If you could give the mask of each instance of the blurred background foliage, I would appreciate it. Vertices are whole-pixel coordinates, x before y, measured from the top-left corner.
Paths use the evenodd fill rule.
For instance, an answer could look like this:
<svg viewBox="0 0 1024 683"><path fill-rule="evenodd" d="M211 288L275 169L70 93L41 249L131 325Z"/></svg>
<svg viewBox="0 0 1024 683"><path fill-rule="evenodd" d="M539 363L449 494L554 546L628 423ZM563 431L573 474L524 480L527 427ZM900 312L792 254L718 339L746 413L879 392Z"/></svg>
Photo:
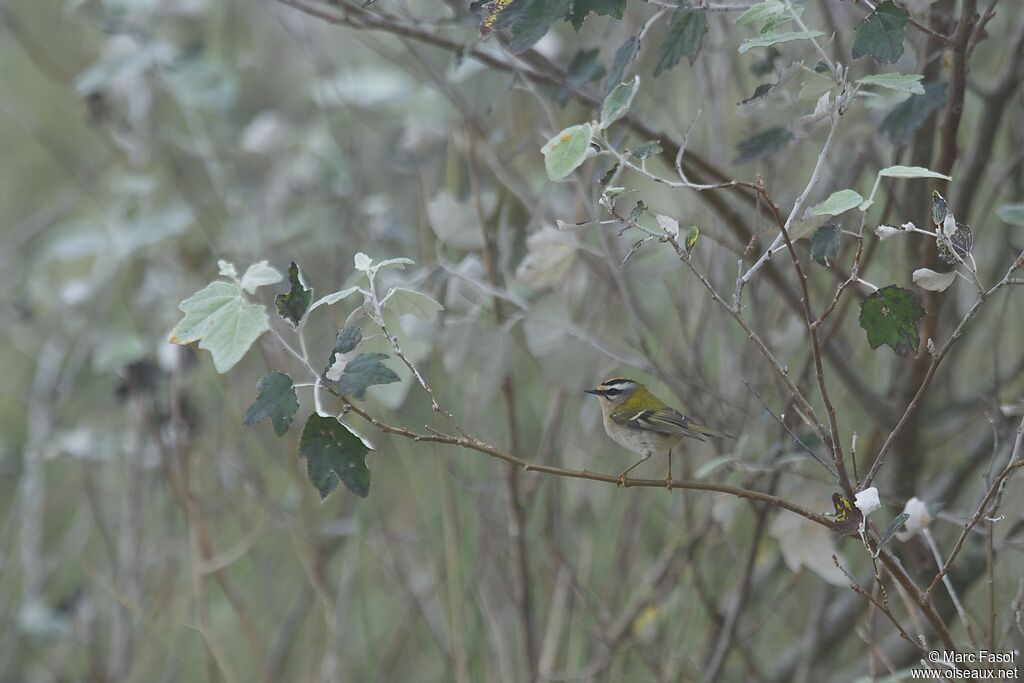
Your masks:
<svg viewBox="0 0 1024 683"><path fill-rule="evenodd" d="M721 446L697 444L676 461L688 476L773 491L813 510L829 511L834 484L791 440L742 382L750 384L799 431L785 391L738 327L708 297L665 244L648 243L620 267L636 236L613 225L558 231L555 223L600 219L596 184L608 166L590 162L567 183L549 183L538 149L559 129L597 116L572 88L601 90L596 68L569 88L532 81L415 38L331 24L280 1L10 0L0 5L0 140L5 170L0 191L3 391L0 402L0 681L603 680L847 680L916 660L888 622L849 589L830 554L865 586L872 569L862 546L793 515L717 494L629 489L520 472L475 453L388 437L352 420L375 444L372 494L364 502L341 490L321 505L296 454L297 429L273 439L269 424L241 428L259 376L294 364L268 334L230 374L218 376L206 353L165 343L180 301L215 277L219 257L244 265L266 258L282 272L293 259L320 295L353 283L352 254L413 258L417 267L388 273L393 282L428 293L446 306L434 325L403 320L401 341L449 411L471 432L528 460L615 474L633 460L604 436L597 405L580 394L608 375L633 375L689 414L740 436ZM656 47L639 52L641 88L632 108L643 121L737 179L761 178L785 212L805 185L827 131L794 124L824 91L804 74L762 99L738 105L800 58L810 67L817 58L806 42L737 55L745 30L734 26L735 12L710 12L702 52L655 79ZM971 326L931 389L912 439L893 452L880 483L888 521L912 494L927 500L938 518L933 529L945 554L980 498L986 473L1009 452L1024 390L1024 312L1018 288L991 301ZM960 142L962 158L983 150L965 196L955 166L950 208L973 226L981 278L994 283L1024 246L1024 232L994 209L1024 200L1019 79L1006 88L1003 117L986 116L1003 73L1017 73L1024 11L1006 0L973 51ZM866 195L879 168L915 161L910 139L935 130L950 64L910 28L899 71L930 74L918 99L887 91L865 98L845 116L813 202L847 186ZM870 347L856 322L860 292L849 294L826 328L829 378L844 440L856 432L863 468L904 409L908 360ZM973 535L953 576L976 630L985 634L991 598L1000 650L1020 645L1022 507L1019 480L1010 482L992 538L993 585L986 589L986 534ZM631 176L624 183L657 211L701 227L698 267L731 293L739 258L755 259L773 235L758 208L719 191L746 225L731 224L699 196ZM803 322L786 301L797 281L781 257L774 285L761 275L744 291L744 315L816 400ZM562 21L528 53L533 63L569 66L582 50L604 69L657 8L636 1L621 19L591 15L578 35ZM371 8L466 46L477 40L478 17L460 3L381 0ZM370 390L366 408L394 425L448 427L405 370L391 361L403 382ZM928 193L924 181L885 181L867 222L927 226ZM910 287L918 242L869 238L866 281ZM837 36L826 48L843 63L866 7L825 1L805 3L805 21ZM321 310L308 329L311 353L325 360L351 305ZM961 282L933 301L943 341L977 294ZM925 585L936 568L918 538L897 548L908 569ZM794 127L793 142L754 157L740 144L777 127ZM832 299L837 273L807 261L816 311ZM959 3L906 2L913 17L949 24ZM611 134L627 146L646 141L622 126ZM837 268L850 263L854 242L844 235ZM903 596L890 587L889 602L906 615ZM664 464L651 462L641 476L661 477ZM876 69L863 59L852 64L859 77ZM495 36L482 45L508 61ZM950 630L966 640L963 624L949 615ZM667 21L649 29L657 47Z"/></svg>

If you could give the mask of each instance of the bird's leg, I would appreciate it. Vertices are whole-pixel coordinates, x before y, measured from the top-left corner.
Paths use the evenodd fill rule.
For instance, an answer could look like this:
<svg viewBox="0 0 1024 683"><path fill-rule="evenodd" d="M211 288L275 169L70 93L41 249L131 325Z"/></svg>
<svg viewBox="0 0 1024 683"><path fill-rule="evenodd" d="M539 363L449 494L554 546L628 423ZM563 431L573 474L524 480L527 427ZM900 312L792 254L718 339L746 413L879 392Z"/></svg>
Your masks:
<svg viewBox="0 0 1024 683"><path fill-rule="evenodd" d="M648 451L643 457L632 465L621 472L618 476L620 487L625 486L626 475L636 467L645 462L651 457L651 452Z"/></svg>
<svg viewBox="0 0 1024 683"><path fill-rule="evenodd" d="M673 490L672 489L672 451L670 448L668 451L668 470L665 481L666 481L666 486L669 491Z"/></svg>

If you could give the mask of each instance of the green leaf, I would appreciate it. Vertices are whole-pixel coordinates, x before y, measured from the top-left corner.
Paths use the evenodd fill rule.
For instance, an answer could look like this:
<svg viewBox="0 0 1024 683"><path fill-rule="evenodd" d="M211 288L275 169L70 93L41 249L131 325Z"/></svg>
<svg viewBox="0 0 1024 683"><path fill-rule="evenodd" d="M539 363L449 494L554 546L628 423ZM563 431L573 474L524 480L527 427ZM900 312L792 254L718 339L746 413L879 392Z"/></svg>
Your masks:
<svg viewBox="0 0 1024 683"><path fill-rule="evenodd" d="M365 457L370 448L345 425L333 417L323 417L314 413L306 422L299 443L299 455L306 460L308 478L319 493L322 500L335 490L340 479L347 489L363 499L368 496L370 484L370 473L365 462Z"/></svg>
<svg viewBox="0 0 1024 683"><path fill-rule="evenodd" d="M286 374L275 370L260 380L257 386L257 398L247 411L244 418L244 425L250 426L267 417L271 418L275 434L279 437L286 433L299 406L295 389L291 378Z"/></svg>
<svg viewBox="0 0 1024 683"><path fill-rule="evenodd" d="M328 374L334 367L339 354L347 354L354 350L362 340L362 331L358 326L350 325L342 328L338 331L335 344L329 357L328 363L323 373L324 380L329 380Z"/></svg>
<svg viewBox="0 0 1024 683"><path fill-rule="evenodd" d="M642 200L638 200L637 203L631 211L629 218L629 222L635 223L643 214L647 212L648 208L646 204Z"/></svg>
<svg viewBox="0 0 1024 683"><path fill-rule="evenodd" d="M440 311L444 310L443 306L431 297L416 291L399 287L391 289L381 302L382 309L388 310L397 316L406 315L412 315L427 322L432 322Z"/></svg>
<svg viewBox="0 0 1024 683"><path fill-rule="evenodd" d="M350 325L340 329L337 335L334 352L343 354L348 353L355 349L362 339L362 331L358 326Z"/></svg>
<svg viewBox="0 0 1024 683"><path fill-rule="evenodd" d="M395 267L393 268L403 269L407 265L414 265L415 263L412 259L401 257L396 258L391 258L372 265L369 270L375 273L384 268Z"/></svg>
<svg viewBox="0 0 1024 683"><path fill-rule="evenodd" d="M894 63L903 55L903 37L904 29L909 17L908 12L895 4L892 0L887 0L877 6L874 12L866 18L855 30L852 58L855 60L869 54L877 63Z"/></svg>
<svg viewBox="0 0 1024 683"><path fill-rule="evenodd" d="M776 127L747 139L737 145L738 154L732 163L740 164L771 156L783 148L794 139L793 133L783 128Z"/></svg>
<svg viewBox="0 0 1024 683"><path fill-rule="evenodd" d="M275 304L279 315L294 327L298 326L302 318L309 308L312 296L312 289L306 289L301 281L299 270L297 265L294 261L289 264L288 275L291 289L286 293L278 295L275 299Z"/></svg>
<svg viewBox="0 0 1024 683"><path fill-rule="evenodd" d="M254 294L258 287L279 283L284 277L264 260L249 266L240 281L240 287L250 294Z"/></svg>
<svg viewBox="0 0 1024 683"><path fill-rule="evenodd" d="M825 35L820 31L810 30L808 31L773 31L744 41L740 46L738 50L741 54L745 53L752 49L762 47L769 47L777 44L801 40L807 40Z"/></svg>
<svg viewBox="0 0 1024 683"><path fill-rule="evenodd" d="M237 284L216 281L180 303L179 308L186 314L171 332L169 338L170 343L185 345L199 341L199 347L210 351L217 372L224 373L237 363L261 334L269 329L269 322L265 307L249 303L243 297L242 291Z"/></svg>
<svg viewBox="0 0 1024 683"><path fill-rule="evenodd" d="M570 9L570 0L516 0L498 15L496 24L498 28L508 29L510 33L508 49L514 53L523 52L543 37L549 30L553 22L564 17Z"/></svg>
<svg viewBox="0 0 1024 683"><path fill-rule="evenodd" d="M663 150L660 140L651 140L639 145L631 151L631 155L638 160L644 160L661 154Z"/></svg>
<svg viewBox="0 0 1024 683"><path fill-rule="evenodd" d="M832 263L838 254L840 243L840 229L838 225L832 224L827 224L818 228L812 236L810 244L810 256L823 267L831 267Z"/></svg>
<svg viewBox="0 0 1024 683"><path fill-rule="evenodd" d="M592 13L603 16L611 16L617 19L622 19L626 6L626 0L573 0L571 8L566 18L577 32L579 32L588 14Z"/></svg>
<svg viewBox="0 0 1024 683"><path fill-rule="evenodd" d="M919 345L918 321L924 316L925 311L912 291L892 285L873 292L863 300L859 320L860 327L867 333L869 344L873 350L884 344L890 346L898 355L911 356L915 354Z"/></svg>
<svg viewBox="0 0 1024 683"><path fill-rule="evenodd" d="M1024 227L1024 203L1018 203L1016 204L1006 204L1002 205L996 209L997 216L1003 221L1011 225Z"/></svg>
<svg viewBox="0 0 1024 683"><path fill-rule="evenodd" d="M898 165L885 168L879 171L878 175L883 177L906 178L934 178L947 180L951 180L951 177L931 170L923 167L915 166L904 166Z"/></svg>
<svg viewBox="0 0 1024 683"><path fill-rule="evenodd" d="M943 223L948 213L948 204L944 197L937 191L932 191L932 220L936 226L941 226Z"/></svg>
<svg viewBox="0 0 1024 683"><path fill-rule="evenodd" d="M899 529L910 517L910 515L906 513L899 513L891 522L879 538L878 545L879 549L885 545L896 534Z"/></svg>
<svg viewBox="0 0 1024 683"><path fill-rule="evenodd" d="M839 215L861 204L865 200L862 196L854 190L849 189L845 189L833 193L825 200L811 209L811 215Z"/></svg>
<svg viewBox="0 0 1024 683"><path fill-rule="evenodd" d="M599 49L595 48L590 50L581 50L576 53L567 68L563 85L555 92L554 99L561 106L565 105L574 91L593 81L601 78L604 74L604 67L597 61L600 53Z"/></svg>
<svg viewBox="0 0 1024 683"><path fill-rule="evenodd" d="M874 85L898 91L907 92L918 95L925 95L925 90L920 82L923 78L923 75L917 74L903 74L896 72L877 74L867 76L857 80L857 83L863 85Z"/></svg>
<svg viewBox="0 0 1024 683"><path fill-rule="evenodd" d="M545 158L545 167L550 180L554 181L564 179L580 166L586 158L589 151L592 132L590 123L573 126L565 129L551 139L542 147L541 151Z"/></svg>
<svg viewBox="0 0 1024 683"><path fill-rule="evenodd" d="M602 105L600 115L600 126L603 130L627 113L640 86L640 77L636 75L631 82L620 84L613 89L605 99Z"/></svg>
<svg viewBox="0 0 1024 683"><path fill-rule="evenodd" d="M324 296L312 304L307 312L311 312L318 307L328 305L326 306L332 305L359 291L358 286L353 286Z"/></svg>
<svg viewBox="0 0 1024 683"><path fill-rule="evenodd" d="M735 25L739 26L766 21L783 14L788 14L785 4L779 0L764 0L764 1L752 6L748 9L735 20Z"/></svg>
<svg viewBox="0 0 1024 683"><path fill-rule="evenodd" d="M604 83L604 90L607 92L616 87L622 81L626 70L636 58L639 52L639 41L638 36L632 36L625 41L617 50L613 58L611 67Z"/></svg>
<svg viewBox="0 0 1024 683"><path fill-rule="evenodd" d="M707 19L704 11L691 11L681 10L674 13L668 28L667 33L660 47L658 59L654 71L655 77L671 69L685 56L693 64L701 48L704 36L708 29Z"/></svg>
<svg viewBox="0 0 1024 683"><path fill-rule="evenodd" d="M346 364L338 381L324 378L324 382L339 394L361 400L365 399L365 390L371 386L401 381L396 373L382 363L388 356L382 353L365 353L358 355Z"/></svg>
<svg viewBox="0 0 1024 683"><path fill-rule="evenodd" d="M688 254L691 254L698 240L700 232L698 226L691 226L688 231L685 241L685 249Z"/></svg>
<svg viewBox="0 0 1024 683"><path fill-rule="evenodd" d="M947 97L948 85L944 82L932 82L924 85L924 95L915 95L895 106L886 116L880 125L880 130L895 144L905 144L913 134L927 119L933 112L945 106Z"/></svg>

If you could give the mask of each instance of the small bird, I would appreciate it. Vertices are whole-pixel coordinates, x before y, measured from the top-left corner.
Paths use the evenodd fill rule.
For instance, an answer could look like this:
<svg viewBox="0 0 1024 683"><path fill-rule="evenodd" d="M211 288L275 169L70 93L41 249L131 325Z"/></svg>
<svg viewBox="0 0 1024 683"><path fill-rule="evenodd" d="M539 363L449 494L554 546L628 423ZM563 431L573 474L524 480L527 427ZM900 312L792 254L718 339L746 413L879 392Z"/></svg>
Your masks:
<svg viewBox="0 0 1024 683"><path fill-rule="evenodd" d="M604 381L597 388L584 391L597 397L602 411L604 427L608 435L621 446L642 456L640 460L624 470L619 475L620 485L624 485L626 474L655 454L666 453L670 459L666 483L671 488L671 452L686 438L704 441L703 437L722 438L733 438L725 434L699 424L670 407L650 392L643 384L628 378L612 378Z"/></svg>

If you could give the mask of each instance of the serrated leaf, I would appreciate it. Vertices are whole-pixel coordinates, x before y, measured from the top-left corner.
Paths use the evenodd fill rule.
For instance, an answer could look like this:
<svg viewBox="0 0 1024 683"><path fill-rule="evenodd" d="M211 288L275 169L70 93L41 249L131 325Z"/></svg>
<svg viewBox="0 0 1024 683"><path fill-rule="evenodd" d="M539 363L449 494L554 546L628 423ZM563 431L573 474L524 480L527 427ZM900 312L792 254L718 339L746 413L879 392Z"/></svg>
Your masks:
<svg viewBox="0 0 1024 683"><path fill-rule="evenodd" d="M576 53L567 67L563 83L554 94L555 101L561 106L565 105L574 91L593 81L601 78L605 72L603 66L597 61L600 53L598 48L587 50L581 50Z"/></svg>
<svg viewBox="0 0 1024 683"><path fill-rule="evenodd" d="M341 375L337 381L327 379L323 380L339 394L361 400L365 399L365 390L371 386L401 381L396 373L382 363L388 356L382 353L364 353L358 355L346 364Z"/></svg>
<svg viewBox="0 0 1024 683"><path fill-rule="evenodd" d="M771 156L783 148L794 139L793 133L784 128L776 127L756 135L741 142L737 146L738 156L733 160L732 164L740 164Z"/></svg>
<svg viewBox="0 0 1024 683"><path fill-rule="evenodd" d="M663 152L663 148L659 140L650 140L639 145L630 152L633 157L639 160L644 160L658 155Z"/></svg>
<svg viewBox="0 0 1024 683"><path fill-rule="evenodd" d="M324 296L312 304L307 312L308 313L321 306L327 306L332 305L359 291L358 286L353 286Z"/></svg>
<svg viewBox="0 0 1024 683"><path fill-rule="evenodd" d="M906 166L896 165L880 170L878 175L884 177L905 178L934 178L947 180L951 180L951 177L931 170L923 167L915 166Z"/></svg>
<svg viewBox="0 0 1024 683"><path fill-rule="evenodd" d="M893 519L879 538L877 547L880 549L896 534L899 529L910 517L910 515L906 513L901 513Z"/></svg>
<svg viewBox="0 0 1024 683"><path fill-rule="evenodd" d="M754 48L767 47L783 43L801 40L808 40L825 35L821 31L811 30L807 31L774 31L745 40L738 49L739 53L743 54Z"/></svg>
<svg viewBox="0 0 1024 683"><path fill-rule="evenodd" d="M811 209L811 215L827 215L832 216L841 214L860 205L865 200L862 196L854 190L849 189L845 189L833 193L825 200Z"/></svg>
<svg viewBox="0 0 1024 683"><path fill-rule="evenodd" d="M932 220L936 226L942 226L948 214L948 204L944 197L937 191L932 191Z"/></svg>
<svg viewBox="0 0 1024 683"><path fill-rule="evenodd" d="M622 19L626 6L626 0L573 0L571 8L566 18L577 32L579 32L588 14L592 13L602 16L611 16L617 19Z"/></svg>
<svg viewBox="0 0 1024 683"><path fill-rule="evenodd" d="M639 52L639 37L634 35L627 39L617 50L613 58L612 63L604 83L604 90L607 92L616 87L622 81L626 70L636 58Z"/></svg>
<svg viewBox="0 0 1024 683"><path fill-rule="evenodd" d="M810 254L813 259L821 265L825 267L831 267L832 263L838 254L840 243L840 229L838 225L832 224L826 224L817 229L811 239L810 246Z"/></svg>
<svg viewBox="0 0 1024 683"><path fill-rule="evenodd" d="M287 272L291 289L287 292L276 296L275 303L279 315L290 323L293 327L297 327L310 306L312 295L312 289L306 289L302 282L297 264L292 261Z"/></svg>
<svg viewBox="0 0 1024 683"><path fill-rule="evenodd" d="M619 84L606 97L602 105L600 115L600 128L605 129L627 113L640 86L640 77L635 75L631 82Z"/></svg>
<svg viewBox="0 0 1024 683"><path fill-rule="evenodd" d="M857 83L863 85L874 85L898 91L921 95L925 95L925 90L921 82L923 75L917 74L903 74L896 72L876 74L857 79Z"/></svg>
<svg viewBox="0 0 1024 683"><path fill-rule="evenodd" d="M952 271L945 273L938 272L925 268L921 268L914 271L912 275L913 282L923 289L939 292L943 291L949 287L956 279L956 273Z"/></svg>
<svg viewBox="0 0 1024 683"><path fill-rule="evenodd" d="M877 6L875 10L856 27L852 55L854 60L869 54L877 63L894 63L903 55L903 34L909 15L906 10L898 6L891 0L887 0Z"/></svg>
<svg viewBox="0 0 1024 683"><path fill-rule="evenodd" d="M170 334L169 339L171 343L185 345L199 341L199 347L210 352L217 372L224 373L240 360L259 336L269 329L269 320L265 308L261 305L249 303L244 299L240 288L236 283L214 282L180 303L179 308L186 314Z"/></svg>
<svg viewBox="0 0 1024 683"><path fill-rule="evenodd" d="M397 316L406 315L412 315L427 322L432 322L440 311L444 310L442 305L431 297L416 291L399 287L390 290L381 302L382 308L390 311Z"/></svg>
<svg viewBox="0 0 1024 683"><path fill-rule="evenodd" d="M248 408L243 421L245 426L250 426L263 419L270 417L272 421L274 432L279 437L286 433L299 406L295 389L291 378L286 374L275 370L260 380L257 385L257 397L254 403Z"/></svg>
<svg viewBox="0 0 1024 683"><path fill-rule="evenodd" d="M1003 221L1011 225L1024 227L1024 203L1006 204L1002 205L996 209L997 216Z"/></svg>
<svg viewBox="0 0 1024 683"><path fill-rule="evenodd" d="M508 29L510 34L508 49L514 53L523 52L543 37L549 30L553 22L564 17L570 9L570 0L516 0L498 15L496 23L497 28Z"/></svg>
<svg viewBox="0 0 1024 683"><path fill-rule="evenodd" d="M659 55L654 71L655 77L673 68L685 55L692 66L700 50L704 37L708 29L707 19L704 11L692 11L683 10L674 12L665 37L659 49Z"/></svg>
<svg viewBox="0 0 1024 683"><path fill-rule="evenodd" d="M370 473L365 462L365 457L369 449L359 437L334 417L323 417L314 413L306 422L299 443L299 455L306 460L308 478L319 493L322 500L335 490L339 481L351 492L362 498L368 497L370 483Z"/></svg>
<svg viewBox="0 0 1024 683"><path fill-rule="evenodd" d="M241 287L250 294L253 294L259 287L279 283L283 278L282 274L272 267L265 260L249 266L240 281Z"/></svg>
<svg viewBox="0 0 1024 683"><path fill-rule="evenodd" d="M545 158L545 166L549 179L553 181L560 180L567 177L583 163L589 153L592 131L590 123L573 126L565 129L551 139L542 147L541 151Z"/></svg>
<svg viewBox="0 0 1024 683"><path fill-rule="evenodd" d="M926 313L913 292L895 285L891 285L874 292L863 300L859 320L860 327L865 330L871 348L876 349L884 344L890 346L898 355L910 356L915 354L919 345L918 322Z"/></svg>
<svg viewBox="0 0 1024 683"><path fill-rule="evenodd" d="M934 111L945 106L949 86L944 82L932 82L923 85L924 94L912 96L894 107L886 116L880 125L880 129L894 144L904 144Z"/></svg>

